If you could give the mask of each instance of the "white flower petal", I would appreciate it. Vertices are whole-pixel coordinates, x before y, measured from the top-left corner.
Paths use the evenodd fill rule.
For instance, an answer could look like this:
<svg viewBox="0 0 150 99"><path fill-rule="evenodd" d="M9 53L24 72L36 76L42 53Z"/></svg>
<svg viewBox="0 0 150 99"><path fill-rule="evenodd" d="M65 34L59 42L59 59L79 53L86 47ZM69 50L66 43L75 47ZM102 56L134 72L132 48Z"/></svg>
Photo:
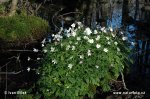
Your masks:
<svg viewBox="0 0 150 99"><path fill-rule="evenodd" d="M108 40L110 40L110 38L108 37L105 38Z"/></svg>
<svg viewBox="0 0 150 99"><path fill-rule="evenodd" d="M82 37L86 40L90 39L86 36L84 36Z"/></svg>
<svg viewBox="0 0 150 99"><path fill-rule="evenodd" d="M111 42L108 41L107 44L110 45L111 45Z"/></svg>
<svg viewBox="0 0 150 99"><path fill-rule="evenodd" d="M53 47L52 46L50 51L53 52L55 51L55 48Z"/></svg>
<svg viewBox="0 0 150 99"><path fill-rule="evenodd" d="M68 64L68 68L71 69L72 69L73 65L72 64Z"/></svg>
<svg viewBox="0 0 150 99"><path fill-rule="evenodd" d="M91 50L88 50L87 55L90 56L91 56Z"/></svg>
<svg viewBox="0 0 150 99"><path fill-rule="evenodd" d="M96 40L97 42L100 38L100 35L99 35L95 38Z"/></svg>
<svg viewBox="0 0 150 99"><path fill-rule="evenodd" d="M117 51L120 52L120 48L117 47Z"/></svg>
<svg viewBox="0 0 150 99"><path fill-rule="evenodd" d="M27 67L27 68L28 73L31 69L30 67Z"/></svg>
<svg viewBox="0 0 150 99"><path fill-rule="evenodd" d="M66 50L68 50L72 47L70 45L67 45Z"/></svg>
<svg viewBox="0 0 150 99"><path fill-rule="evenodd" d="M76 32L74 31L73 30L71 34L74 38L76 36Z"/></svg>
<svg viewBox="0 0 150 99"><path fill-rule="evenodd" d="M80 59L84 59L84 55L80 55Z"/></svg>
<svg viewBox="0 0 150 99"><path fill-rule="evenodd" d="M33 52L38 52L39 50L35 48L33 48Z"/></svg>
<svg viewBox="0 0 150 99"><path fill-rule="evenodd" d="M29 56L27 60L30 61L31 59Z"/></svg>
<svg viewBox="0 0 150 99"><path fill-rule="evenodd" d="M88 27L87 27L84 32L86 35L90 35L92 32L90 28Z"/></svg>
<svg viewBox="0 0 150 99"><path fill-rule="evenodd" d="M93 42L94 44L94 40L93 39L89 39L88 42L92 44Z"/></svg>
<svg viewBox="0 0 150 99"><path fill-rule="evenodd" d="M103 51L107 53L108 51L107 47L106 49L105 47Z"/></svg>
<svg viewBox="0 0 150 99"><path fill-rule="evenodd" d="M113 32L113 28L111 27L109 27L109 29L112 33Z"/></svg>
<svg viewBox="0 0 150 99"><path fill-rule="evenodd" d="M98 65L95 66L98 70L99 66Z"/></svg>
<svg viewBox="0 0 150 99"><path fill-rule="evenodd" d="M134 46L137 44L135 42L131 42L131 45Z"/></svg>
<svg viewBox="0 0 150 99"><path fill-rule="evenodd" d="M37 60L38 60L42 59L38 57Z"/></svg>
<svg viewBox="0 0 150 99"><path fill-rule="evenodd" d="M96 30L94 30L94 34L98 34L98 31Z"/></svg>
<svg viewBox="0 0 150 99"><path fill-rule="evenodd" d="M101 46L102 45L98 44L97 43L96 48L100 48Z"/></svg>
<svg viewBox="0 0 150 99"><path fill-rule="evenodd" d="M77 43L79 42L75 42L75 45L79 44Z"/></svg>
<svg viewBox="0 0 150 99"><path fill-rule="evenodd" d="M127 37L122 37L123 42L124 41L128 39Z"/></svg>
<svg viewBox="0 0 150 99"><path fill-rule="evenodd" d="M46 53L47 53L47 49L44 49L43 52Z"/></svg>
<svg viewBox="0 0 150 99"><path fill-rule="evenodd" d="M123 35L124 34L122 31L119 33Z"/></svg>
<svg viewBox="0 0 150 99"><path fill-rule="evenodd" d="M80 61L79 64L82 64L83 62L84 61Z"/></svg>
<svg viewBox="0 0 150 99"><path fill-rule="evenodd" d="M117 34L111 33L112 37L115 37L116 35Z"/></svg>
<svg viewBox="0 0 150 99"><path fill-rule="evenodd" d="M119 44L115 41L114 44L117 45Z"/></svg>
<svg viewBox="0 0 150 99"><path fill-rule="evenodd" d="M53 64L57 64L57 60L55 59L53 59L52 62Z"/></svg>
<svg viewBox="0 0 150 99"><path fill-rule="evenodd" d="M105 29L105 27L102 27L101 30L103 33Z"/></svg>
<svg viewBox="0 0 150 99"><path fill-rule="evenodd" d="M72 50L75 50L75 46L72 46Z"/></svg>
<svg viewBox="0 0 150 99"><path fill-rule="evenodd" d="M77 37L77 40L80 41L81 39L81 37Z"/></svg>
<svg viewBox="0 0 150 99"><path fill-rule="evenodd" d="M74 22L71 26L71 27L75 28L75 24Z"/></svg>

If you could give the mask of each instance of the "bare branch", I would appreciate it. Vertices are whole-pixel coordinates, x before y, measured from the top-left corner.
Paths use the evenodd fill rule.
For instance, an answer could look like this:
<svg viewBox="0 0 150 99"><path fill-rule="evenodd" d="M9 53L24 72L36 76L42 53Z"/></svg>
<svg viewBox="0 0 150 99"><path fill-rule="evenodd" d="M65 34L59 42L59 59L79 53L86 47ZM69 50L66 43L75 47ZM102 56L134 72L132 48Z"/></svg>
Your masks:
<svg viewBox="0 0 150 99"><path fill-rule="evenodd" d="M129 90L127 88L124 80L124 76L122 72L121 71L122 80L124 89L127 90Z"/></svg>
<svg viewBox="0 0 150 99"><path fill-rule="evenodd" d="M11 61L7 62L6 64L1 67L0 66L0 70L9 64Z"/></svg>
<svg viewBox="0 0 150 99"><path fill-rule="evenodd" d="M16 75L22 72L23 71L14 72L16 71L12 72L0 72L0 74L11 74Z"/></svg>

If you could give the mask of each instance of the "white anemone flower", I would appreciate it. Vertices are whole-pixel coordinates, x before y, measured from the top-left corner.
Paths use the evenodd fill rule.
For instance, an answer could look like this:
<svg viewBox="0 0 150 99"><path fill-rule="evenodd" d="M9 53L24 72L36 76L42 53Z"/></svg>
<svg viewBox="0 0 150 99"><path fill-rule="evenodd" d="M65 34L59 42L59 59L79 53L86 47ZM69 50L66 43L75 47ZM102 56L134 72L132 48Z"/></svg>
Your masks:
<svg viewBox="0 0 150 99"><path fill-rule="evenodd" d="M79 64L82 64L83 62L84 61L80 61Z"/></svg>
<svg viewBox="0 0 150 99"><path fill-rule="evenodd" d="M71 34L74 38L76 36L76 32L74 31L73 30Z"/></svg>
<svg viewBox="0 0 150 99"><path fill-rule="evenodd" d="M111 45L111 42L108 41L107 44L110 45Z"/></svg>
<svg viewBox="0 0 150 99"><path fill-rule="evenodd" d="M79 28L80 27L81 28L82 26L83 28L83 26L82 22L77 22Z"/></svg>
<svg viewBox="0 0 150 99"><path fill-rule="evenodd" d="M42 59L38 57L37 60L38 60Z"/></svg>
<svg viewBox="0 0 150 99"><path fill-rule="evenodd" d="M103 27L102 26L101 31L104 31L105 29L105 27Z"/></svg>
<svg viewBox="0 0 150 99"><path fill-rule="evenodd" d="M107 47L106 49L105 47L103 51L107 53L108 51Z"/></svg>
<svg viewBox="0 0 150 99"><path fill-rule="evenodd" d="M64 43L59 44L61 45L61 47L65 46L62 44Z"/></svg>
<svg viewBox="0 0 150 99"><path fill-rule="evenodd" d="M90 28L88 27L87 27L84 32L86 35L91 35L92 32Z"/></svg>
<svg viewBox="0 0 150 99"><path fill-rule="evenodd" d="M134 46L137 44L135 42L131 42L131 45Z"/></svg>
<svg viewBox="0 0 150 99"><path fill-rule="evenodd" d="M124 34L122 31L119 33L123 35Z"/></svg>
<svg viewBox="0 0 150 99"><path fill-rule="evenodd" d="M110 40L110 38L108 37L105 38L108 40Z"/></svg>
<svg viewBox="0 0 150 99"><path fill-rule="evenodd" d="M52 62L53 64L57 64L57 60L55 59L53 59Z"/></svg>
<svg viewBox="0 0 150 99"><path fill-rule="evenodd" d="M54 36L54 40L60 41L60 39L64 38L59 34L57 34Z"/></svg>
<svg viewBox="0 0 150 99"><path fill-rule="evenodd" d="M27 67L27 68L28 73L31 69L30 67Z"/></svg>
<svg viewBox="0 0 150 99"><path fill-rule="evenodd" d="M94 34L98 34L98 31L96 30L94 30Z"/></svg>
<svg viewBox="0 0 150 99"><path fill-rule="evenodd" d="M106 33L107 33L106 29L105 28L103 32Z"/></svg>
<svg viewBox="0 0 150 99"><path fill-rule="evenodd" d="M68 28L67 33L70 33L72 29L71 28L70 26L69 29Z"/></svg>
<svg viewBox="0 0 150 99"><path fill-rule="evenodd" d="M88 50L87 54L89 55L87 56L91 56L91 50Z"/></svg>
<svg viewBox="0 0 150 99"><path fill-rule="evenodd" d="M52 34L52 38L53 37L56 35Z"/></svg>
<svg viewBox="0 0 150 99"><path fill-rule="evenodd" d="M95 66L98 70L99 66L98 65Z"/></svg>
<svg viewBox="0 0 150 99"><path fill-rule="evenodd" d="M49 51L54 52L55 50L55 48L53 47L49 48L52 50Z"/></svg>
<svg viewBox="0 0 150 99"><path fill-rule="evenodd" d="M86 40L90 39L86 36L84 36L82 37Z"/></svg>
<svg viewBox="0 0 150 99"><path fill-rule="evenodd" d="M35 48L33 48L33 52L38 52L39 50Z"/></svg>
<svg viewBox="0 0 150 99"><path fill-rule="evenodd" d="M71 69L72 69L73 65L72 64L68 64L68 68Z"/></svg>
<svg viewBox="0 0 150 99"><path fill-rule="evenodd" d="M77 37L77 40L80 41L81 39L81 37Z"/></svg>
<svg viewBox="0 0 150 99"><path fill-rule="evenodd" d="M112 64L109 66L114 67L114 65Z"/></svg>
<svg viewBox="0 0 150 99"><path fill-rule="evenodd" d="M124 41L128 39L127 37L122 37L123 42Z"/></svg>
<svg viewBox="0 0 150 99"><path fill-rule="evenodd" d="M112 37L115 37L116 35L117 34L111 33Z"/></svg>
<svg viewBox="0 0 150 99"><path fill-rule="evenodd" d="M72 50L75 50L75 46L72 46Z"/></svg>
<svg viewBox="0 0 150 99"><path fill-rule="evenodd" d="M114 44L117 45L118 45L118 42L115 41Z"/></svg>
<svg viewBox="0 0 150 99"><path fill-rule="evenodd" d="M94 44L94 40L93 39L89 39L88 42L92 44L93 42Z"/></svg>
<svg viewBox="0 0 150 99"><path fill-rule="evenodd" d="M44 44L42 44L41 47L44 47Z"/></svg>
<svg viewBox="0 0 150 99"><path fill-rule="evenodd" d="M99 35L95 38L96 40L97 42L100 38L100 35Z"/></svg>
<svg viewBox="0 0 150 99"><path fill-rule="evenodd" d="M30 61L31 59L29 56L27 60Z"/></svg>
<svg viewBox="0 0 150 99"><path fill-rule="evenodd" d="M78 45L78 42L75 42L75 45Z"/></svg>
<svg viewBox="0 0 150 99"><path fill-rule="evenodd" d="M74 23L70 26L73 28L75 28L75 23Z"/></svg>
<svg viewBox="0 0 150 99"><path fill-rule="evenodd" d="M84 55L80 55L80 57L79 55L80 59L84 59Z"/></svg>
<svg viewBox="0 0 150 99"><path fill-rule="evenodd" d="M101 46L102 45L98 44L97 43L96 48L100 48Z"/></svg>
<svg viewBox="0 0 150 99"><path fill-rule="evenodd" d="M71 35L72 34L68 33L65 35L69 38Z"/></svg>
<svg viewBox="0 0 150 99"><path fill-rule="evenodd" d="M111 27L109 27L109 29L112 33L113 32L113 28Z"/></svg>
<svg viewBox="0 0 150 99"><path fill-rule="evenodd" d="M69 45L67 45L66 50L69 50L71 46Z"/></svg>
<svg viewBox="0 0 150 99"><path fill-rule="evenodd" d="M41 43L43 44L46 43L46 38L44 38Z"/></svg>
<svg viewBox="0 0 150 99"><path fill-rule="evenodd" d="M120 52L120 48L117 47L117 51Z"/></svg>
<svg viewBox="0 0 150 99"><path fill-rule="evenodd" d="M46 53L47 53L47 49L44 49L43 52Z"/></svg>

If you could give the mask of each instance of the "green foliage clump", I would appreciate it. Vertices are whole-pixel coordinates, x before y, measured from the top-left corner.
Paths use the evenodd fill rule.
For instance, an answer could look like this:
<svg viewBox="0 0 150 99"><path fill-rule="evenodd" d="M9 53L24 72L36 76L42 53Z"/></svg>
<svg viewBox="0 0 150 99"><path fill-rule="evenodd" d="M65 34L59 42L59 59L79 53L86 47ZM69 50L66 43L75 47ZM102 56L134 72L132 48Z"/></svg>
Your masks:
<svg viewBox="0 0 150 99"><path fill-rule="evenodd" d="M102 32L97 30L93 31L90 35L90 31L91 32L89 28L76 29L72 28L71 36L70 37L67 33L68 38L64 39L59 39L59 37L62 38L59 34L55 35L54 38L56 37L57 38L59 42L56 42L52 44L49 44L43 49L48 51L45 57L42 62L43 65L37 70L40 74L40 78L37 84L40 90L46 99L50 99L50 97L58 96L62 99L79 99L80 96L85 96L83 95L87 94L92 97L97 86L101 86L103 89L103 91L109 91L110 89L109 82L113 79L117 79L120 74L129 61L128 56L130 52L130 50L128 46L126 40L125 42L126 37L121 36L121 34L111 33L113 32L107 31L106 33L106 30Z"/></svg>
<svg viewBox="0 0 150 99"><path fill-rule="evenodd" d="M29 42L33 40L41 39L42 36L47 32L48 28L48 23L47 21L35 16L16 15L15 16L9 17L0 17L0 39L4 40L2 41L10 42L8 41L15 42Z"/></svg>

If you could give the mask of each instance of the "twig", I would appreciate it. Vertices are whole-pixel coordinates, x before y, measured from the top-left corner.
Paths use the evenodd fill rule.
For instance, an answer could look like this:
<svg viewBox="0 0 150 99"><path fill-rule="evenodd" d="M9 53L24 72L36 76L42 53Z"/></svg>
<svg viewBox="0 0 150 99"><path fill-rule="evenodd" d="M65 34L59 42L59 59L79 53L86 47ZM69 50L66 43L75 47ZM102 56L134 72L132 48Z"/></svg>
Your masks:
<svg viewBox="0 0 150 99"><path fill-rule="evenodd" d="M121 82L123 81L118 81L114 79L111 79L112 81L117 82Z"/></svg>
<svg viewBox="0 0 150 99"><path fill-rule="evenodd" d="M8 50L6 51L13 52L33 52L33 50Z"/></svg>
<svg viewBox="0 0 150 99"><path fill-rule="evenodd" d="M124 76L122 72L121 73L122 78L123 88L126 90L128 90L125 83L124 78Z"/></svg>
<svg viewBox="0 0 150 99"><path fill-rule="evenodd" d="M62 17L69 14L74 14L72 13L77 14L83 14L80 12L67 12L69 13L65 13L63 14L58 16L57 18Z"/></svg>
<svg viewBox="0 0 150 99"><path fill-rule="evenodd" d="M16 71L12 72L0 72L0 74L12 74L16 75L22 72L23 71L14 72Z"/></svg>
<svg viewBox="0 0 150 99"><path fill-rule="evenodd" d="M54 23L54 19L57 15L60 11L61 12L64 8L62 8L54 14L52 18L52 23L55 27L55 28L59 29L59 27Z"/></svg>
<svg viewBox="0 0 150 99"><path fill-rule="evenodd" d="M1 67L0 66L0 70L4 67L8 65L11 61L8 62L4 65Z"/></svg>

